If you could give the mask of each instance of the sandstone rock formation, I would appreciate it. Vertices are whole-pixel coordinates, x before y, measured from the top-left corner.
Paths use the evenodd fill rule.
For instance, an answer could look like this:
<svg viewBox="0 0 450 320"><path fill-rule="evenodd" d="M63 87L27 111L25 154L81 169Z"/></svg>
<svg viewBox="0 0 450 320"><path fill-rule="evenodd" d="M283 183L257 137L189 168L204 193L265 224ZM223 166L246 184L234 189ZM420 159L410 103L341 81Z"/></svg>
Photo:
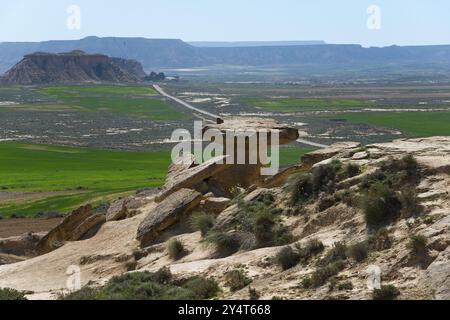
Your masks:
<svg viewBox="0 0 450 320"><path fill-rule="evenodd" d="M399 299L449 299L450 259L449 251L450 241L450 137L436 137L423 139L406 139L362 147L356 143L338 144L304 157L305 161L273 178L266 180L272 184L263 188L256 185L246 188L240 196L229 202L207 191L197 192L195 185L208 183L227 170L212 162L202 166L185 166L176 171L156 199L150 197L136 203L135 213L118 221L108 221L90 238L83 241L71 241L82 233L74 233L77 228L97 218L85 208L74 214L44 238L44 249L57 249L37 257L0 267L0 286L36 292L31 298L54 298L56 293L65 289L68 267L76 263L81 269L83 286L89 282L99 285L111 277L126 272L131 264L136 271L155 271L168 266L176 278L198 275L215 278L223 289L219 299L249 299L248 286L234 292L227 288L225 275L231 270L242 269L251 281L250 285L265 299L279 298L292 299L372 299L373 289L367 286L373 269L381 271L381 285L393 285L400 290ZM392 170L393 185L402 177L395 161L401 161L408 154L413 155L417 165L410 159L415 176L408 199L418 203L407 203L411 212L401 214L378 229L369 226L359 200L367 191L367 186L380 170ZM206 213L212 217L213 227L209 232L220 233L223 238L237 233L252 241L253 246L242 246L229 255L218 258L215 246L208 246L201 232L191 229L190 213L208 205L215 203ZM306 201L294 204L291 199L292 193L291 179L297 173L310 174L313 179L325 179L324 189ZM294 249L307 246L319 240L325 248L285 271L275 263L277 254L287 245ZM247 214L259 214L262 209L262 231L272 230L274 223L284 226L275 230L283 242L265 243L255 246L253 236L249 231L255 223ZM307 279L322 277L331 270L320 270L338 244L347 244L345 253L340 252L339 269L332 269L334 275L309 288ZM175 262L167 255L167 242L174 236L184 243L187 254ZM419 237L419 254L412 249L413 236ZM389 195L404 196L405 190L392 188ZM339 162L339 172L333 175L326 171ZM227 207L220 212L214 208L219 204ZM367 250L367 256L359 256L360 250ZM280 237L289 233L292 237Z"/></svg>
<svg viewBox="0 0 450 320"><path fill-rule="evenodd" d="M81 51L75 51L68 53L54 54L38 52L33 54L26 55L23 60L7 71L1 81L5 85L25 85L55 83L76 83L100 81L107 82L130 83L136 83L142 81L145 76L142 66L136 61L117 58L111 58L105 55L88 55Z"/></svg>
<svg viewBox="0 0 450 320"><path fill-rule="evenodd" d="M146 217L140 225L137 231L137 239L141 242L141 246L147 244L156 238L160 233L181 220L183 216L189 213L200 204L202 197L201 193L188 189L181 189L174 193L168 198L161 202L158 206L148 213Z"/></svg>
<svg viewBox="0 0 450 320"><path fill-rule="evenodd" d="M88 205L80 208L74 211L62 221L62 222L39 241L36 247L36 252L40 255L47 253L64 245L66 241L76 241L80 239L92 229L105 222L105 217L102 215L93 215L92 207Z"/></svg>

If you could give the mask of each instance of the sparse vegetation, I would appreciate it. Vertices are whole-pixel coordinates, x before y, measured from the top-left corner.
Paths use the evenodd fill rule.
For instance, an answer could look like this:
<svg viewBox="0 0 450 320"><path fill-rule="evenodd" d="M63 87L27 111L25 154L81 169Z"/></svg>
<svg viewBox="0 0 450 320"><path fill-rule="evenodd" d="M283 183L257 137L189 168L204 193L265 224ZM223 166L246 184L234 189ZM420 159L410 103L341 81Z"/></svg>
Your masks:
<svg viewBox="0 0 450 320"><path fill-rule="evenodd" d="M345 281L337 284L337 290L342 291L348 291L353 290L353 285L351 281Z"/></svg>
<svg viewBox="0 0 450 320"><path fill-rule="evenodd" d="M260 296L259 292L257 292L257 290L253 288L249 287L249 299L252 300L259 300Z"/></svg>
<svg viewBox="0 0 450 320"><path fill-rule="evenodd" d="M295 266L299 263L300 259L300 257L298 253L294 251L291 247L288 246L281 249L275 258L276 263L283 269L281 270L287 270Z"/></svg>
<svg viewBox="0 0 450 320"><path fill-rule="evenodd" d="M143 272L128 273L120 276L114 277L104 286L97 288L85 287L80 290L65 295L61 295L58 299L67 300L179 300L210 299L217 295L219 291L218 285L214 280L197 277L179 281L173 281L169 270L166 268L155 273Z"/></svg>
<svg viewBox="0 0 450 320"><path fill-rule="evenodd" d="M403 188L399 194L399 199L402 207L400 212L402 218L408 218L419 215L422 211L423 209L418 200L416 190L413 188Z"/></svg>
<svg viewBox="0 0 450 320"><path fill-rule="evenodd" d="M375 289L373 292L373 300L395 300L400 294L400 292L395 286L391 285L386 285L388 286L383 286L382 285L380 289Z"/></svg>
<svg viewBox="0 0 450 320"><path fill-rule="evenodd" d="M392 240L389 235L389 231L386 229L380 229L374 234L368 237L367 244L368 242L369 250L372 251L382 251L391 248L392 244Z"/></svg>
<svg viewBox="0 0 450 320"><path fill-rule="evenodd" d="M216 245L221 256L232 254L239 250L251 250L257 248L283 245L292 242L292 235L283 225L279 216L282 211L273 206L274 198L272 194L263 194L248 204L241 199L237 203L239 209L234 222L219 230L218 229L210 230L205 237L205 241Z"/></svg>
<svg viewBox="0 0 450 320"><path fill-rule="evenodd" d="M225 274L226 286L233 292L240 290L244 288L252 282L246 275L242 270L233 270Z"/></svg>
<svg viewBox="0 0 450 320"><path fill-rule="evenodd" d="M322 286L326 283L328 279L336 275L341 271L344 269L345 265L344 261L340 260L333 262L323 267L320 267L315 270L312 275L309 282L310 286L316 288Z"/></svg>
<svg viewBox="0 0 450 320"><path fill-rule="evenodd" d="M212 229L215 223L215 220L213 216L208 214L204 212L197 212L192 215L191 220L191 224L192 228L196 231L200 231L203 237Z"/></svg>
<svg viewBox="0 0 450 320"><path fill-rule="evenodd" d="M24 293L10 288L0 288L0 301L10 300L27 300Z"/></svg>
<svg viewBox="0 0 450 320"><path fill-rule="evenodd" d="M409 247L413 256L423 256L427 251L427 242L428 242L426 237L422 235L415 235L410 238Z"/></svg>
<svg viewBox="0 0 450 320"><path fill-rule="evenodd" d="M375 182L370 188L363 198L363 207L366 222L369 227L379 227L395 220L400 216L401 204L394 190L392 190L389 186L382 182Z"/></svg>
<svg viewBox="0 0 450 320"><path fill-rule="evenodd" d="M299 259L302 264L306 264L311 258L323 252L325 248L322 242L317 239L312 239L307 242L306 246L296 245L296 248Z"/></svg>
<svg viewBox="0 0 450 320"><path fill-rule="evenodd" d="M186 253L183 242L177 239L173 239L169 241L167 245L167 250L170 258L175 259L173 260L178 260L183 257Z"/></svg>
<svg viewBox="0 0 450 320"><path fill-rule="evenodd" d="M368 243L365 241L363 241L349 246L348 251L348 256L357 262L361 262L365 260L368 257L369 249Z"/></svg>
<svg viewBox="0 0 450 320"><path fill-rule="evenodd" d="M334 244L332 248L328 251L323 259L319 261L319 266L326 266L335 262L347 260L347 253L348 249L347 245L343 242L338 242Z"/></svg>

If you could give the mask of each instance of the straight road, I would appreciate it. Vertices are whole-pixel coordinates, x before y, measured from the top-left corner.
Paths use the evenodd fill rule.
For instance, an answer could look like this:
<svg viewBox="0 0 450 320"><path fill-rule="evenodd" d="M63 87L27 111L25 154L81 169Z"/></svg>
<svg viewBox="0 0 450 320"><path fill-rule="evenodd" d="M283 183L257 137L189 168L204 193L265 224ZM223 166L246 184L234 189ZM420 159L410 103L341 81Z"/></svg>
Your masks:
<svg viewBox="0 0 450 320"><path fill-rule="evenodd" d="M219 116L203 110L197 108L178 98L168 94L158 85L153 85L153 86L156 91L163 96L174 101L183 106L191 110L207 117L210 118L214 119L217 123L223 123L223 119ZM325 148L329 146L317 143L316 143L303 139L298 139L297 142L307 145L319 148Z"/></svg>
<svg viewBox="0 0 450 320"><path fill-rule="evenodd" d="M197 108L180 99L170 95L163 90L159 85L153 85L154 89L160 94L165 97L174 101L193 111L203 115L216 121L216 123L223 123L223 119L219 116L208 112Z"/></svg>

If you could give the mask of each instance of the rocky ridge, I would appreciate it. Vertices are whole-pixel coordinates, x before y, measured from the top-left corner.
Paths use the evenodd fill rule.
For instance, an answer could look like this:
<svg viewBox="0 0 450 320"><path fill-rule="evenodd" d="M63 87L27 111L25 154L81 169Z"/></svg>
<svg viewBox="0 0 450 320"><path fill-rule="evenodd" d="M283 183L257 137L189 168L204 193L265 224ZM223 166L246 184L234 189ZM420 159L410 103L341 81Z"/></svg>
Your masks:
<svg viewBox="0 0 450 320"><path fill-rule="evenodd" d="M300 164L267 179L259 179L252 185L241 186L244 176L236 175L226 181L229 185L227 195L211 181L231 168L213 161L202 165L195 165L190 156L170 168L167 184L158 192L141 194L113 203L106 219L93 224L95 214L88 206L76 211L45 237L38 237L34 240L40 248L45 243L48 252L23 261L0 266L0 286L35 292L28 297L37 299L52 298L65 289L67 268L72 265L80 266L82 284L100 285L113 276L131 271L155 271L168 266L175 277L202 275L215 278L223 288L219 298L249 299L249 286L257 291L263 299L279 298L292 299L372 299L374 289L367 285L374 267L379 270L383 286L395 286L399 291L398 299L450 299L450 137L435 137L421 139L397 140L390 143L362 146L357 143L342 143L305 155ZM376 227L372 222L365 199L383 183L388 184L394 199L385 194L399 213ZM232 292L228 287L226 276L232 270L241 270L251 282ZM267 217L268 213L274 217L267 226L268 233L261 233L242 223L255 216ZM185 255L176 261L170 257L166 243L175 238L184 244ZM201 212L213 221L206 234L192 226L192 218ZM210 240L218 233L240 244L226 253L220 252L222 242ZM296 254L293 265L279 264L280 252L290 250ZM405 202L405 190L396 186L403 180L416 193ZM0 243L1 253L11 240L3 239ZM10 249L7 253L21 255ZM291 189L293 185L305 187ZM49 248L53 242L59 245Z"/></svg>
<svg viewBox="0 0 450 320"><path fill-rule="evenodd" d="M146 75L141 64L137 61L118 58L111 58L105 55L99 54L87 54L81 51L78 50L67 53L54 54L50 53L38 52L24 56L22 60L5 73L0 82L6 85L27 85L57 83L109 82L116 83L136 83L142 81Z"/></svg>

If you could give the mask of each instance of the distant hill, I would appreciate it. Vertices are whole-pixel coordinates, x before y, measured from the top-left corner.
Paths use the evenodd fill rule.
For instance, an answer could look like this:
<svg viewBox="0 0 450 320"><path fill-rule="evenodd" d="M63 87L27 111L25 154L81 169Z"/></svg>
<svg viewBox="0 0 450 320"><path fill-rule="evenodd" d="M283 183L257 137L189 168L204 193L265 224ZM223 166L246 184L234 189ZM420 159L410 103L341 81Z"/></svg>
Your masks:
<svg viewBox="0 0 450 320"><path fill-rule="evenodd" d="M140 63L133 60L127 60L120 58L111 58L105 55L98 54L92 55L86 54L82 51L73 51L69 53L62 53L58 54L39 52L27 55L18 63L7 72L0 80L1 83L9 85L25 85L55 83L75 83L99 81L104 82L133 83L142 81L146 75Z"/></svg>
<svg viewBox="0 0 450 320"><path fill-rule="evenodd" d="M0 43L0 73L4 72L20 60L23 56L37 51L54 53L81 50L91 54L101 53L110 56L136 60L142 64L145 70L150 71L171 68L186 68L219 65L234 65L243 66L298 65L313 68L325 67L332 69L361 67L368 68L387 68L391 70L403 66L419 66L432 69L450 68L450 45L432 46L410 46L402 47L398 46L365 48L358 45L306 44L299 45L294 42L269 43L265 42L223 43L221 48L212 43L194 46L180 40L162 39L128 38L118 38L112 37L106 38L88 37L80 40L68 41L50 41L35 43Z"/></svg>
<svg viewBox="0 0 450 320"><path fill-rule="evenodd" d="M195 42L189 42L187 43L195 47L224 47L222 48L231 47L263 47L272 46L270 47L277 46L290 46L313 45L320 45L327 44L323 41L262 41L228 42L218 42L200 41Z"/></svg>

